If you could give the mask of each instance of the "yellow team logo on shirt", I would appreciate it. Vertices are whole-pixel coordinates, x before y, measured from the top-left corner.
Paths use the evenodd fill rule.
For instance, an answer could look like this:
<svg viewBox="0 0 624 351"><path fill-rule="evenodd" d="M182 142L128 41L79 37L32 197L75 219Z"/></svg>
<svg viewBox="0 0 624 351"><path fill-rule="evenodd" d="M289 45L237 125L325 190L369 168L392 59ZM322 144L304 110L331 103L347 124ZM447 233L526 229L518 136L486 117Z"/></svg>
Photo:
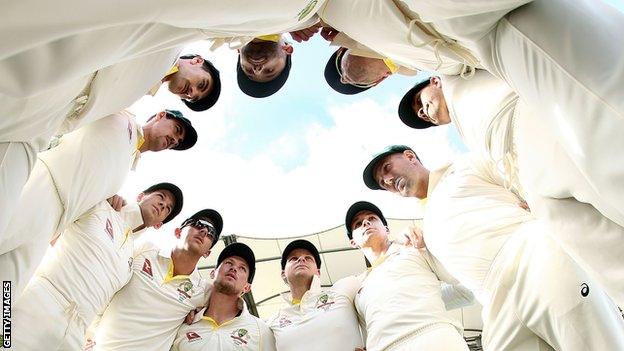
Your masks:
<svg viewBox="0 0 624 351"><path fill-rule="evenodd" d="M240 345L245 345L249 342L250 336L249 338L248 330L243 328L241 328L232 332L230 335L235 344Z"/></svg>
<svg viewBox="0 0 624 351"><path fill-rule="evenodd" d="M298 14L298 21L300 21L304 18L314 9L318 2L318 0L311 0Z"/></svg>

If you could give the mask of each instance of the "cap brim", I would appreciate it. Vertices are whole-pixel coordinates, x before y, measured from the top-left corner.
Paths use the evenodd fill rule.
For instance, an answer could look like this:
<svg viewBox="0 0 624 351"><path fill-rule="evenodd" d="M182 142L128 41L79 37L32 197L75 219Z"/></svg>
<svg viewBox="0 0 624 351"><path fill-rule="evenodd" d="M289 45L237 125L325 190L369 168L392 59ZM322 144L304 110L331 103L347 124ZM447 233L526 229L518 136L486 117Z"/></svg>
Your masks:
<svg viewBox="0 0 624 351"><path fill-rule="evenodd" d="M248 245L241 243L233 243L226 246L220 254L217 261L217 266L219 266L225 259L229 257L236 256L240 257L245 260L249 267L248 283L252 283L253 279L255 275L255 255L252 250Z"/></svg>
<svg viewBox="0 0 624 351"><path fill-rule="evenodd" d="M189 149L195 145L198 139L198 135L194 127L190 124L183 120L178 118L177 120L181 122L185 129L185 134L184 138L181 143L172 149L180 151Z"/></svg>
<svg viewBox="0 0 624 351"><path fill-rule="evenodd" d="M243 71L240 64L240 54L237 61L237 80L240 90L247 95L256 98L262 98L270 96L280 90L287 80L288 78L291 67L291 55L286 55L286 63L284 68L280 74L272 80L267 82L257 82L250 79Z"/></svg>
<svg viewBox="0 0 624 351"><path fill-rule="evenodd" d="M222 231L223 225L223 220L220 214L216 210L208 209L203 210L199 211L185 220L185 221L192 218L207 218L211 221L215 228L217 232L217 241ZM216 242L213 243L213 247Z"/></svg>
<svg viewBox="0 0 624 351"><path fill-rule="evenodd" d="M219 98L221 90L221 84L219 71L210 63L209 65L210 69L210 73L213 80L213 86L211 92L207 96L202 99L193 102L182 99L186 106L192 110L197 112L204 111L210 108L215 105Z"/></svg>
<svg viewBox="0 0 624 351"><path fill-rule="evenodd" d="M425 129L436 125L430 122L424 120L418 117L414 111L413 107L412 107L414 95L417 93L429 84L429 79L419 83L408 91L403 97L400 102L398 109L398 114L402 122L408 126L412 128L419 129Z"/></svg>
<svg viewBox="0 0 624 351"><path fill-rule="evenodd" d="M350 84L346 84L341 82L341 77L338 71L335 63L337 55L340 50L339 49L330 57L326 65L324 73L325 79L328 85L334 90L339 93L347 95L352 95L360 93L369 89L370 88L363 88L355 86Z"/></svg>
<svg viewBox="0 0 624 351"><path fill-rule="evenodd" d="M321 265L321 261L320 254L318 250L315 245L306 240L300 239L291 242L287 245L282 254L281 259L281 265L283 270L285 266L286 260L291 252L296 249L304 249L310 252L314 256L316 263L317 269L320 269Z"/></svg>
<svg viewBox="0 0 624 351"><path fill-rule="evenodd" d="M387 225L387 222L383 214L379 208L375 205L369 202L365 201L359 201L350 206L346 214L345 219L345 225L348 234L351 238L352 233L351 229L351 225L356 215L362 211L368 210L376 214L381 220L384 225Z"/></svg>

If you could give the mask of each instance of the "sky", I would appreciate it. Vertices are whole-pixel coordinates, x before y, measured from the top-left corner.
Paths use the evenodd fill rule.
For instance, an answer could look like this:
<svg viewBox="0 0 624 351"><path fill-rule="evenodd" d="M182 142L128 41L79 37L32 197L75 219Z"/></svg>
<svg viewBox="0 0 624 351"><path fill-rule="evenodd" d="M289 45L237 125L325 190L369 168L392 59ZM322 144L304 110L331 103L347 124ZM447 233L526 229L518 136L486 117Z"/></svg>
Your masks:
<svg viewBox="0 0 624 351"><path fill-rule="evenodd" d="M415 77L391 76L379 85L361 94L348 96L334 92L325 82L323 72L327 60L335 49L317 35L307 43L294 43L293 64L288 81L280 91L271 97L260 99L251 98L240 92L236 83L236 52L225 48L210 53L208 41L190 44L182 53L197 53L212 61L220 71L222 86L221 98L211 110L198 113L191 111L163 86L155 97L145 96L130 108L141 122L162 109L178 109L191 119L199 135L197 144L190 150L144 154L135 172L130 173L120 194L131 202L142 189L157 182L168 181L180 186L185 196L183 212L159 231L169 233L187 217L204 208L218 209L224 219L223 235L232 234L256 237L290 237L315 233L343 224L345 212L351 204L360 200L370 201L378 205L388 218L420 218L421 210L418 200L399 197L386 192L369 190L362 182L362 170L373 155L388 145L405 144L414 148L426 167L432 169L441 167L466 151L453 127L447 126L418 130L403 125L396 113L399 100L408 89L430 74L426 72ZM624 10L624 2L620 0L606 0L620 10Z"/></svg>
<svg viewBox="0 0 624 351"><path fill-rule="evenodd" d="M258 237L286 237L310 234L343 224L345 212L352 203L361 200L373 201L391 218L420 218L420 205L416 199L403 199L385 192L368 190L362 180L362 170L373 155L388 145L405 144L414 147L426 166L437 168L448 162L465 149L452 127L438 127L423 132L403 126L396 113L399 100L408 89L427 75L422 74L415 77L391 76L378 86L358 95L346 96L335 92L326 84L323 74L325 63L335 49L319 36L305 43L294 43L293 64L289 79L283 88L273 96L262 99L251 98L239 91L236 81L236 52L225 48L210 53L208 41L195 43L184 49L184 53L197 53L212 61L220 71L222 86L221 98L213 108L199 113L192 112L162 86L156 97L145 96L130 108L140 123L164 108L180 110L191 119L199 135L197 144L188 151L167 151L143 154L136 171L130 173L120 194L130 201L143 189L157 182L168 181L178 185L185 195L184 208L179 216L160 230L170 232L185 218L204 208L218 209L224 219L224 233Z"/></svg>

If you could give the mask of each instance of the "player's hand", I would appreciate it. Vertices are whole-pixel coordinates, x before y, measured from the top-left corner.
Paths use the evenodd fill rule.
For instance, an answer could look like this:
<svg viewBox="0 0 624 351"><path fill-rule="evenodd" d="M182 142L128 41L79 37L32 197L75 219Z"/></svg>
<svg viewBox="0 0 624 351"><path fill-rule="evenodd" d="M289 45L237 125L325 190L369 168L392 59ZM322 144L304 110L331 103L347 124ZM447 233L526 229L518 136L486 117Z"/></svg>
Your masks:
<svg viewBox="0 0 624 351"><path fill-rule="evenodd" d="M118 195L115 195L111 197L107 199L107 200L111 206L114 210L119 212L127 203L126 200L122 197Z"/></svg>
<svg viewBox="0 0 624 351"><path fill-rule="evenodd" d="M83 348L83 351L92 351L96 344L92 339L87 339Z"/></svg>
<svg viewBox="0 0 624 351"><path fill-rule="evenodd" d="M318 32L321 27L321 26L322 25L319 23L307 28L292 32L290 32L292 39L299 43L306 41L307 41L311 38Z"/></svg>
<svg viewBox="0 0 624 351"><path fill-rule="evenodd" d="M406 239L405 246L411 246L417 249L426 249L426 245L423 236L422 230L417 227L409 227L402 233Z"/></svg>
<svg viewBox="0 0 624 351"><path fill-rule="evenodd" d="M366 350L365 346L364 348L357 347L356 346L355 351L366 351Z"/></svg>
<svg viewBox="0 0 624 351"><path fill-rule="evenodd" d="M195 310L191 310L187 315L185 318L184 323L188 325L190 325L192 324L196 314L202 309L200 308L196 308Z"/></svg>
<svg viewBox="0 0 624 351"><path fill-rule="evenodd" d="M335 29L331 27L323 27L320 34L324 39L330 42L332 42L338 33L341 33Z"/></svg>

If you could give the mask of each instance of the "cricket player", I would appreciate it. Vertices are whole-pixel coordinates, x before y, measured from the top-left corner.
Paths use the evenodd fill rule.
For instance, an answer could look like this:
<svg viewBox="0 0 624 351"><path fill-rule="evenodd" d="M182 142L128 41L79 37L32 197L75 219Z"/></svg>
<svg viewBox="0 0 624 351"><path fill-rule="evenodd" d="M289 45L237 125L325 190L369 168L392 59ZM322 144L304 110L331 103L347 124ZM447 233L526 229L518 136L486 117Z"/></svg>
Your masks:
<svg viewBox="0 0 624 351"><path fill-rule="evenodd" d="M326 65L324 73L325 79L329 86L336 91L342 94L351 95L360 93L374 87L393 74L410 75L416 75L418 71L396 64L390 59L383 56L361 44L351 39L342 33L338 32L332 28L326 27L321 30L321 36L330 42L332 46L339 46L338 50L330 57Z"/></svg>
<svg viewBox="0 0 624 351"><path fill-rule="evenodd" d="M317 248L310 242L306 240L295 240L287 245L281 256L282 278L289 285L290 291L281 295L289 305L279 310L276 314L268 319L267 323L273 332L278 350L284 351L305 349L310 351L331 350L362 350L364 345L353 300L360 285L359 278L352 276L337 280L331 288L322 288L320 278L321 259Z"/></svg>
<svg viewBox="0 0 624 351"><path fill-rule="evenodd" d="M291 56L294 50L291 44L286 42L283 35L268 35L255 38L242 46L239 50L239 56L237 62L237 79L238 85L242 92L252 97L261 98L267 97L274 94L284 85L288 78L291 67Z"/></svg>
<svg viewBox="0 0 624 351"><path fill-rule="evenodd" d="M603 1L582 0L578 1L554 0L484 2L474 2L467 6L463 1L406 1L404 3L410 10L419 14L422 21L434 27L441 35L456 40L457 44L469 49L489 72L508 83L528 107L540 115L541 127L548 130L573 164L578 168L576 172L594 189L601 201L597 209L613 221L624 227L624 201L620 195L624 190L624 165L610 161L624 150L624 142L618 132L624 128L624 102L621 82L624 78L624 42L619 39L624 31L624 14Z"/></svg>
<svg viewBox="0 0 624 351"><path fill-rule="evenodd" d="M483 306L484 332L483 336L484 348L494 350L620 350L624 345L624 321L614 303L558 245L549 235L546 225L518 204L518 197L502 186L502 180L482 158L468 156L441 170L431 172L424 168L411 148L401 145L394 145L375 156L365 168L363 176L365 184L372 189L387 190L403 196L427 199L424 223L424 240L429 251L465 286L471 290Z"/></svg>
<svg viewBox="0 0 624 351"><path fill-rule="evenodd" d="M181 189L170 183L159 183L149 187L138 195L136 204L127 205L118 213L106 199L83 214L64 231L49 250L35 275L18 300L13 311L13 347L18 350L82 350L86 329L98 314L102 313L116 292L130 281L134 240L138 233L150 227L157 229L174 218L182 210L183 200Z"/></svg>
<svg viewBox="0 0 624 351"><path fill-rule="evenodd" d="M345 219L347 234L353 246L359 248L372 264L372 268L367 271L354 301L360 319L366 330L366 349L374 351L379 350L469 350L461 334L461 325L446 310L469 304L474 300L472 294L460 286L447 285L443 293L440 280L456 285L457 280L450 276L433 260L426 253L391 242L388 238L389 231L386 220L381 211L374 204L364 201L354 203L348 210Z"/></svg>
<svg viewBox="0 0 624 351"><path fill-rule="evenodd" d="M206 281L201 276L196 266L201 257L208 257L211 249L218 240L223 226L222 218L216 210L204 209L187 218L174 232L177 241L174 249L163 249L150 242L136 248L134 252L132 266L132 276L128 284L117 292L100 318L95 329L95 343L94 350L169 350L174 341L178 329L190 311L204 305L208 286Z"/></svg>
<svg viewBox="0 0 624 351"><path fill-rule="evenodd" d="M50 240L92 207L116 193L121 187L129 171L135 168L141 155L149 151L157 152L167 149L184 150L193 146L197 139L197 134L190 121L176 110L164 110L155 115L143 126L138 125L131 113L123 111L99 120L64 136L57 147L40 154L32 175L25 186L9 224L0 237L0 264L3 268L0 273L0 278L14 282L13 292L17 297L32 275L44 254ZM45 208L45 216L41 215L41 208Z"/></svg>
<svg viewBox="0 0 624 351"><path fill-rule="evenodd" d="M618 304L624 303L624 287L620 278L624 272L624 262L621 254L624 250L624 228L605 216L597 210L608 206L598 192L579 171L548 128L543 128L543 118L524 104L509 86L486 71L478 70L470 81L454 76L433 76L424 80L408 91L402 99L398 110L401 120L408 126L420 129L453 122L464 142L472 152L481 154L492 162L495 171L504 179L506 187L527 201L536 217L546 220L550 227L549 231L562 247L591 277L597 281Z"/></svg>
<svg viewBox="0 0 624 351"><path fill-rule="evenodd" d="M176 60L181 47L104 68L75 82L70 82L35 95L26 97L16 97L0 94L0 112L7 117L0 120L0 192L0 233L4 231L14 210L14 205L34 166L38 153L49 148L50 140L54 135L67 133L96 120L125 109L145 94L155 94L162 82L167 82L169 91L180 96L191 109L198 110L207 109L215 103L220 93L220 83L219 72L206 60L197 55L183 56ZM32 71L21 69L26 74ZM150 72L158 72L155 76Z"/></svg>
<svg viewBox="0 0 624 351"><path fill-rule="evenodd" d="M183 324L178 331L171 350L176 351L209 350L227 351L232 350L276 350L273 334L264 322L249 312L241 295L250 291L255 272L255 256L251 248L242 243L234 243L225 247L218 257L217 268L210 273L212 279L215 279L205 308L196 315L193 323L189 325Z"/></svg>

